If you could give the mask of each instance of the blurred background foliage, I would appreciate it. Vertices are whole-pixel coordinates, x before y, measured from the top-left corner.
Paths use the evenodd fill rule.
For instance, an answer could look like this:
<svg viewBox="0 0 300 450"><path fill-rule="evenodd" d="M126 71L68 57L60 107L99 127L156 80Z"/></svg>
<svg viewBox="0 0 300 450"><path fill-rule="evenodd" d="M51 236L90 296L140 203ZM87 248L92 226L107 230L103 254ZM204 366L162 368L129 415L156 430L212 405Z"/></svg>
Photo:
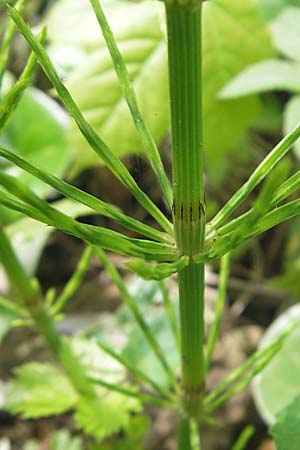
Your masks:
<svg viewBox="0 0 300 450"><path fill-rule="evenodd" d="M204 141L206 153L206 185L208 209L210 217L231 196L279 139L300 121L300 0L207 0L204 6L203 59L204 97ZM26 0L24 15L37 32L44 23L48 30L46 46L51 57L85 116L113 150L124 158L141 185L151 194L162 208L166 208L143 157L141 146L125 103L108 53L88 0ZM66 178L106 200L113 202L146 221L152 220L134 207L133 203L100 165L98 157L90 150L73 123L55 97L55 93L41 72L37 70L33 87L26 91L9 125L0 136L0 142L56 175ZM131 75L141 110L160 148L165 163L170 172L171 150L169 131L168 83L164 20L162 3L155 1L103 0L103 5ZM281 293L286 302L270 310L271 319L277 310L299 301L300 287L300 250L299 219L295 219L272 231L255 242L251 241L234 255L233 273L247 281L256 282ZM0 208L0 216L25 266L31 274L40 269L39 261L52 229ZM116 319L119 327L124 326L129 337L124 353L138 366L154 371L162 384L161 375L149 351L128 321L126 311L120 310ZM22 178L40 195L58 204L75 217L80 216L92 222L97 219L87 217L87 211L69 202L60 202L59 196L42 183L0 160L0 168ZM2 97L14 79L20 75L29 52L21 37L17 33L9 56L8 69L1 91ZM66 431L52 437L50 449L81 450L81 439L73 438ZM167 347L170 343L170 335L159 313L154 316L154 326ZM135 441L136 448L140 447L148 425L144 419L132 425L139 440ZM299 169L300 149L299 143L289 157L292 173ZM123 447L90 447L96 449L114 448L124 450L131 448L134 433L129 428L127 440ZM2 310L2 316L8 318L0 324L0 337L12 321L10 312ZM5 14L5 1L0 1L0 30L4 29L7 18ZM170 351L169 356L174 367L178 365L177 356ZM30 441L25 450L38 448L36 442ZM154 294L145 292L144 299L153 298ZM155 301L150 307L157 312ZM92 335L98 337L98 332L93 330Z"/></svg>

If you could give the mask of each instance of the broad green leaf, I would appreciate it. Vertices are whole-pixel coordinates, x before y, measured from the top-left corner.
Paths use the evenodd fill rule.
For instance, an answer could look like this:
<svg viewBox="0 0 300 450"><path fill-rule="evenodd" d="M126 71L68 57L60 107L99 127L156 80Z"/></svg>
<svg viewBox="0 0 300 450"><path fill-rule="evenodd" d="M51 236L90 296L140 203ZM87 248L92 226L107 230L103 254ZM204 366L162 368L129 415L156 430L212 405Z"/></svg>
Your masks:
<svg viewBox="0 0 300 450"><path fill-rule="evenodd" d="M300 0L259 0L259 6L263 16L266 20L270 20L273 19L283 10L289 5L294 6L300 6Z"/></svg>
<svg viewBox="0 0 300 450"><path fill-rule="evenodd" d="M162 303L163 301L158 281L145 281L137 277L133 277L128 287L131 294L135 299L140 310L162 348L169 364L175 370L179 368L179 357L170 325ZM146 373L158 384L163 387L169 386L169 379L145 337L136 324L129 310L124 305L119 312L119 326L127 335L127 343L123 349L122 354L132 365Z"/></svg>
<svg viewBox="0 0 300 450"><path fill-rule="evenodd" d="M0 305L0 344L8 331L11 327L13 321L16 317L16 314L10 309L1 304Z"/></svg>
<svg viewBox="0 0 300 450"><path fill-rule="evenodd" d="M15 377L11 380L8 392L5 399L5 409L15 414L21 414L23 418L30 418L45 417L62 413L74 407L77 401L77 396L72 386L64 374L59 369L49 364L32 362L19 367L15 371Z"/></svg>
<svg viewBox="0 0 300 450"><path fill-rule="evenodd" d="M70 163L70 149L66 137L69 126L69 122L68 117L62 108L53 100L43 92L35 88L30 88L25 91L10 122L0 137L0 142L5 144L9 149L19 154L55 175L61 177L65 173L67 168ZM0 163L0 167L22 180L38 194L44 197L48 195L52 192L52 188L25 172L1 159ZM1 209L0 213L6 220L13 219L17 216L12 215Z"/></svg>
<svg viewBox="0 0 300 450"><path fill-rule="evenodd" d="M77 64L68 79L68 86L86 117L101 135L106 143L119 155L141 152L142 148L127 106L122 97L122 92L98 24L91 7L88 2L82 2L74 7L74 2L65 0L53 8L48 21L49 35L52 42L50 53L57 57L57 48L63 49L64 42L68 52L73 45L73 54L85 53L81 64ZM108 18L133 81L142 114L156 141L160 142L166 133L169 125L169 109L167 99L167 64L164 41L160 25L159 13L162 7L159 3L150 2L136 3L105 0L103 6ZM99 158L90 150L75 126L70 133L70 142L76 153L73 174L87 167L99 164ZM60 17L70 17L63 27L59 27Z"/></svg>
<svg viewBox="0 0 300 450"><path fill-rule="evenodd" d="M281 60L268 60L256 64L248 68L227 84L220 93L220 98L234 98L247 95L261 93L276 90L287 90L293 92L300 92L300 64L296 63L288 62ZM297 124L299 122L296 122L294 128Z"/></svg>
<svg viewBox="0 0 300 450"><path fill-rule="evenodd" d="M286 134L288 133L300 123L300 95L292 97L288 102L287 102L284 113L284 133ZM298 158L300 158L300 141L298 140L295 145L295 152Z"/></svg>
<svg viewBox="0 0 300 450"><path fill-rule="evenodd" d="M283 55L287 57L295 60L300 62L300 31L299 27L300 15L300 2L298 5L299 7L292 7L284 9L280 15L272 22L270 27L274 43L277 48Z"/></svg>
<svg viewBox="0 0 300 450"><path fill-rule="evenodd" d="M226 102L217 98L218 93L227 82L249 65L272 56L272 51L268 35L260 18L255 0L246 0L239 2L232 0L213 0L204 4L204 92L205 140L209 165L212 177L216 172L211 169L218 167L223 153L235 145L250 124L257 118L259 111L257 98L238 99ZM69 67L68 86L85 115L114 151L119 154L138 152L142 149L113 71L111 62L88 4L81 2L75 8L71 0L63 0L54 7L48 21L51 44L50 51L59 64L63 59L56 49L62 45L68 50L73 45L72 55L80 55L75 68L74 61ZM141 111L157 142L167 133L169 126L169 117L165 36L160 23L163 16L159 2L147 2L137 3L106 0L102 3L133 80ZM73 131L71 137L72 146L78 151L73 174L86 167L99 164L99 160L89 149L80 137L78 132ZM68 22L63 26L59 26L63 17L68 17ZM76 32L75 47L71 42Z"/></svg>
<svg viewBox="0 0 300 450"><path fill-rule="evenodd" d="M291 403L276 416L276 422L271 431L274 438L275 444L277 450L299 450L300 434L300 398L298 395Z"/></svg>
<svg viewBox="0 0 300 450"><path fill-rule="evenodd" d="M259 114L259 106L257 97L236 99L225 101L218 98L218 94L225 85L246 67L259 61L270 58L273 54L268 34L260 17L256 0L250 0L239 1L233 0L213 0L204 3L204 30L203 45L204 61L203 65L204 87L204 116L206 120L206 126L204 130L204 137L205 147L209 155L208 166L212 180L216 182L220 181L222 174L221 168L224 163L224 153L234 146L243 135L248 127L255 121Z"/></svg>
<svg viewBox="0 0 300 450"><path fill-rule="evenodd" d="M260 348L263 348L269 344L285 330L289 328L296 321L299 325L287 338L282 350L276 355L272 361L255 379L253 383L253 392L256 405L263 419L269 424L274 424L276 414L288 405L296 396L300 394L300 386L299 382L300 376L300 360L299 355L300 337L300 305L298 304L289 309L275 320L266 332L261 341Z"/></svg>

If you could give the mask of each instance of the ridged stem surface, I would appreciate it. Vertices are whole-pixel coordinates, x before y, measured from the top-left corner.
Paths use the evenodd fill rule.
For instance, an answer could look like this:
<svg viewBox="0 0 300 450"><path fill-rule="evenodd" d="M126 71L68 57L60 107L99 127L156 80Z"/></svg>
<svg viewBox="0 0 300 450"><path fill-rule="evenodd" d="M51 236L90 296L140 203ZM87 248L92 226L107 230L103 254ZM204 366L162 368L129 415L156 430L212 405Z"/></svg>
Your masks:
<svg viewBox="0 0 300 450"><path fill-rule="evenodd" d="M204 388L204 363L203 340L204 325L203 321L204 305L204 266L193 262L191 257L201 252L204 240L205 220L205 208L203 178L202 112L202 78L201 55L201 4L179 4L175 2L166 5L168 41L172 135L173 167L173 184L174 198L173 213L178 254L190 256L190 264L178 274L179 284L181 340L182 376L182 405L184 413L189 417L199 418L201 414Z"/></svg>

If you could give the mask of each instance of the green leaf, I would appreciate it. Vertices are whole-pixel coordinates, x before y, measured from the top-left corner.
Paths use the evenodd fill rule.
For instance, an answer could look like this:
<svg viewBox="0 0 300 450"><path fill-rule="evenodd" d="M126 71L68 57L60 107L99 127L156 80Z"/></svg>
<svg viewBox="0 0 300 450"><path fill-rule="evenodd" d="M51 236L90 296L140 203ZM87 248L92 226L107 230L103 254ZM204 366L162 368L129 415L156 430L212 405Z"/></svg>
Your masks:
<svg viewBox="0 0 300 450"><path fill-rule="evenodd" d="M115 2L110 0L103 3L112 27L116 34L120 50L128 68L136 92L141 113L156 142L160 142L165 135L169 125L169 114L167 80L167 62L164 42L159 21L159 5L152 3L141 3ZM85 115L111 149L118 155L138 153L142 152L143 148L127 105L123 98L122 90L113 68L110 55L98 39L100 44L69 77L67 85ZM92 165L99 164L99 159L89 151L82 151L88 147L76 129L72 129L70 133L70 142L76 153L73 173L77 173L84 168ZM127 22L126 39L118 30L121 16L123 22ZM128 17L133 16L137 21L132 28L132 20L123 20L124 15ZM101 92L101 96L95 96L95 90ZM118 3L118 11L115 17L116 3Z"/></svg>
<svg viewBox="0 0 300 450"><path fill-rule="evenodd" d="M249 67L226 85L224 89L220 92L220 99L232 98L276 90L287 90L293 92L300 92L300 66L298 63L286 62L282 60L267 60ZM294 129L298 122L295 123Z"/></svg>
<svg viewBox="0 0 300 450"><path fill-rule="evenodd" d="M284 133L286 134L290 132L299 122L300 124L300 95L292 97L288 102L287 102L284 113ZM295 152L299 160L300 158L300 141L298 140L295 144L294 146Z"/></svg>
<svg viewBox="0 0 300 450"><path fill-rule="evenodd" d="M83 430L86 434L91 435L100 440L119 431L128 427L130 423L130 414L140 412L141 408L140 402L138 400L129 398L123 395L116 393L110 392L100 398L81 398L76 406L75 419L76 425Z"/></svg>
<svg viewBox="0 0 300 450"><path fill-rule="evenodd" d="M300 434L300 398L298 395L291 403L276 416L276 422L272 429L272 434L274 438L276 447L277 450L299 450Z"/></svg>
<svg viewBox="0 0 300 450"><path fill-rule="evenodd" d="M66 136L66 132L69 127L69 122L68 117L62 108L53 100L43 92L35 88L29 88L25 92L16 109L12 118L0 138L0 142L5 144L9 149L19 154L55 175L59 177L62 177L70 163L70 150ZM23 181L39 195L44 197L48 195L52 192L52 188L25 172L1 159L0 166ZM9 219L14 219L17 215L9 216L2 208L0 214Z"/></svg>
<svg viewBox="0 0 300 450"><path fill-rule="evenodd" d="M259 0L259 6L263 16L266 20L270 20L277 16L280 12L290 5L296 6L300 6L300 1L298 0Z"/></svg>
<svg viewBox="0 0 300 450"><path fill-rule="evenodd" d="M97 398L89 394L80 398L76 404L75 421L78 427L84 430L84 432L95 437L100 440L127 427L129 423L131 412L139 412L141 409L141 404L139 400L135 398L128 398L127 396L114 392L102 387L96 387ZM78 337L70 339L65 339L63 349L62 359L69 372L72 372L73 379L77 378L76 383L82 386L86 381L82 376L89 376L95 379L100 379L113 384L123 385L126 378L126 372L121 364L100 349L94 341ZM78 362L78 366L74 367L74 356Z"/></svg>
<svg viewBox="0 0 300 450"><path fill-rule="evenodd" d="M272 22L270 27L274 43L277 48L283 55L287 57L295 60L300 62L300 32L299 28L300 14L300 2L298 5L299 7L292 7L284 9L280 15Z"/></svg>
<svg viewBox="0 0 300 450"><path fill-rule="evenodd" d="M109 447L95 444L91 446L89 450L140 450L144 450L144 443L147 431L150 425L150 419L146 416L138 416L132 418L130 422L129 426L126 431L126 435L120 439L117 443Z"/></svg>
<svg viewBox="0 0 300 450"><path fill-rule="evenodd" d="M23 418L30 418L45 417L62 413L72 408L76 404L77 396L73 388L66 377L60 370L49 364L36 363L32 362L19 367L15 371L15 377L11 380L8 392L5 399L5 409L15 414L21 414Z"/></svg>
<svg viewBox="0 0 300 450"><path fill-rule="evenodd" d="M218 93L227 82L249 65L272 56L272 51L268 35L260 18L255 0L246 0L239 2L232 0L213 0L204 4L204 111L206 119L205 140L212 177L219 166L223 153L236 144L247 128L257 117L259 113L258 100L254 98L240 99L225 102L217 98ZM54 7L48 21L51 43L50 52L58 62L63 60L66 50L74 56L74 60L69 66L70 71L68 86L87 118L113 150L118 154L141 152L141 146L115 76L111 62L88 4L81 2L75 8L71 0L63 0ZM141 111L157 143L167 133L169 126L169 117L165 37L160 24L162 16L159 2L134 3L104 0L103 5L109 21L132 78ZM100 162L79 136L75 129L71 136L72 146L78 150L73 173ZM60 27L62 18L67 18L67 23ZM59 46L63 46L65 50L58 51ZM99 96L95 95L96 91L101 92Z"/></svg>
<svg viewBox="0 0 300 450"><path fill-rule="evenodd" d="M256 377L253 383L253 392L256 405L259 412L264 420L269 424L273 424L277 413L288 405L300 392L299 377L300 379L300 361L299 357L300 335L300 326L296 326L298 327L288 336L282 349L274 358L270 364ZM297 304L278 317L268 329L262 339L259 347L264 348L270 343L292 324L296 322L300 324L300 305Z"/></svg>
<svg viewBox="0 0 300 450"><path fill-rule="evenodd" d="M273 54L268 34L260 17L256 2L252 0L247 0L239 2L235 0L224 0L204 2L204 30L203 45L204 63L203 67L204 85L204 115L207 119L204 134L205 147L210 155L208 168L213 181L220 182L221 167L224 162L223 154L234 146L243 135L248 127L255 121L259 114L259 106L258 99L254 97L230 100L225 102L218 98L218 93L230 80L248 66L262 60L270 58Z"/></svg>
<svg viewBox="0 0 300 450"><path fill-rule="evenodd" d="M7 333L11 327L13 321L16 317L16 313L12 310L2 304L0 304L0 344Z"/></svg>

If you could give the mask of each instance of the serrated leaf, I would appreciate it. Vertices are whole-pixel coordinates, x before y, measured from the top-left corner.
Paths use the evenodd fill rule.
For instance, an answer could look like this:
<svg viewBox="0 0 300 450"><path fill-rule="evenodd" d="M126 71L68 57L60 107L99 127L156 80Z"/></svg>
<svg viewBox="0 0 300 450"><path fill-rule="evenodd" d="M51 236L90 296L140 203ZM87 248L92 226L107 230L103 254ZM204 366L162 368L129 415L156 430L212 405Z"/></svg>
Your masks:
<svg viewBox="0 0 300 450"><path fill-rule="evenodd" d="M47 95L38 89L34 88L28 88L24 93L8 125L0 137L0 142L4 142L7 148L19 154L55 175L60 177L65 173L67 168L70 163L70 149L67 142L66 133L69 126L69 121L68 117L62 108L52 99ZM38 194L45 198L53 189L29 174L16 167L1 160L0 166L10 173L19 178L24 182ZM0 214L7 220L17 217L14 213L12 217L12 215L1 208Z"/></svg>
<svg viewBox="0 0 300 450"><path fill-rule="evenodd" d="M287 90L293 92L300 92L300 66L298 63L286 62L282 60L267 60L249 67L226 85L220 93L220 98L234 98L242 96L266 92L274 90Z"/></svg>
<svg viewBox="0 0 300 450"><path fill-rule="evenodd" d="M218 92L232 78L250 64L273 56L268 35L260 18L255 0L246 0L239 2L232 0L211 1L204 3L204 30L203 34L204 70L204 87L205 143L212 177L217 171L219 179L220 171L211 170L220 164L220 159L224 152L234 146L250 124L256 119L259 112L258 101L254 98L240 99L228 102L217 98ZM62 44L69 49L76 30L79 37L75 39L77 51L73 46L73 54L81 55L75 70L71 70L68 84L80 107L95 128L116 153L121 154L138 152L142 150L125 103L121 98L121 92L109 58L95 21L87 3L78 4L74 9L73 1L65 0L58 3L50 16L50 38L54 42L49 50L57 56L57 47ZM109 21L133 79L140 107L145 119L158 144L169 128L169 117L165 37L160 24L162 17L159 2L147 2L139 3L110 1L106 0L103 5ZM76 173L86 166L99 164L99 158L93 154L75 131L72 135L72 142L78 150L78 156L74 169ZM73 28L58 26L63 17L68 17L69 25Z"/></svg>
<svg viewBox="0 0 300 450"><path fill-rule="evenodd" d="M272 34L273 40L276 47L283 55L287 57L295 60L300 62L300 32L299 28L300 14L300 2L298 5L299 7L291 7L284 9L278 17L272 22L270 27Z"/></svg>
<svg viewBox="0 0 300 450"><path fill-rule="evenodd" d="M300 436L300 397L298 396L283 410L276 416L276 422L272 429L272 434L274 438L276 447L277 450L299 450Z"/></svg>
<svg viewBox="0 0 300 450"><path fill-rule="evenodd" d="M76 424L79 428L83 429L86 434L91 435L100 440L121 430L129 426L131 413L136 413L141 411L141 405L139 401L135 399L129 399L128 397L112 392L108 392L107 395L103 395L102 399L86 398L81 398L76 406L75 419Z"/></svg>
<svg viewBox="0 0 300 450"><path fill-rule="evenodd" d="M264 335L259 346L260 348L264 348L280 335L283 331L288 329L295 322L299 323L299 326L288 336L282 349L273 359L269 365L256 377L253 383L253 391L255 403L259 412L264 420L269 424L273 424L277 413L288 405L296 396L300 394L300 387L299 383L300 375L300 361L299 356L300 336L300 305L298 304L289 309L276 319L268 329Z"/></svg>
<svg viewBox="0 0 300 450"><path fill-rule="evenodd" d="M20 414L25 418L47 417L56 414L60 414L72 408L77 401L77 396L72 386L64 374L58 369L52 365L32 362L19 367L15 371L15 377L11 380L8 392L5 398L5 409L15 414Z"/></svg>
<svg viewBox="0 0 300 450"><path fill-rule="evenodd" d="M300 120L300 95L291 98L287 103L285 107L284 116L284 133L287 134L290 132L299 124ZM300 159L300 144L299 139L295 144L294 146L295 152L298 158Z"/></svg>
<svg viewBox="0 0 300 450"><path fill-rule="evenodd" d="M97 378L110 383L120 385L124 384L126 373L122 365L100 349L94 341L79 337L70 339L64 338L61 353L61 359L76 385L80 387L82 392L87 392L87 395L80 397L76 405L75 420L77 426L82 429L85 433L93 436L100 440L128 426L131 412L139 412L141 409L141 402L137 399L128 397L102 387L96 387L90 394L86 386L87 381L87 377ZM74 366L74 360L78 362ZM96 398L94 395L96 391Z"/></svg>
<svg viewBox="0 0 300 450"><path fill-rule="evenodd" d="M150 421L149 417L145 416L138 416L131 418L130 424L126 431L126 435L121 438L117 443L109 447L101 445L93 444L92 445L89 450L145 450L144 444L146 432L147 432L150 425Z"/></svg>

